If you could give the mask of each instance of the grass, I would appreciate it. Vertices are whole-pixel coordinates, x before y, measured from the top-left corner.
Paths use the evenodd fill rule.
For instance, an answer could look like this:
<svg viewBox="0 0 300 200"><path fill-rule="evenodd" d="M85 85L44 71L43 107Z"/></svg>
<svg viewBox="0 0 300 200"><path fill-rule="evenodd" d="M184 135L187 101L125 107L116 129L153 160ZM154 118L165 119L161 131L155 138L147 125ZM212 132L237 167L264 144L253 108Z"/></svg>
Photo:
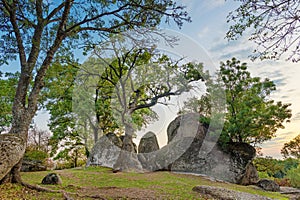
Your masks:
<svg viewBox="0 0 300 200"><path fill-rule="evenodd" d="M51 189L68 191L70 197L74 199L96 199L102 197L108 199L128 199L136 197L143 199L206 199L208 198L192 191L192 188L197 185L204 185L217 186L235 190L264 196L276 199L287 200L287 197L278 193L272 192L267 192L255 189L255 188L220 182L213 182L201 177L190 175L176 174L168 172L138 173L113 173L110 169L99 167L89 167L89 168L61 170L54 171L62 177L63 184L59 186L54 186L52 185L42 186ZM62 194L33 191L18 185L6 184L0 186L0 199L63 199ZM30 172L22 173L22 177L25 182L36 185L40 185L42 178L50 172L48 171L41 172Z"/></svg>

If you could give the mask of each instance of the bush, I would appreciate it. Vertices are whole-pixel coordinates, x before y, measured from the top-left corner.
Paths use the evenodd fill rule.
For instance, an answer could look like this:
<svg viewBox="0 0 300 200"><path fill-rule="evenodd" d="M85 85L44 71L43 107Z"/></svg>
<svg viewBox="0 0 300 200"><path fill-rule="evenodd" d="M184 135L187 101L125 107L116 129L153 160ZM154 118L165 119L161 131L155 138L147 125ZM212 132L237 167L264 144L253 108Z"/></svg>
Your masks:
<svg viewBox="0 0 300 200"><path fill-rule="evenodd" d="M28 148L27 147L24 157L24 159L34 161L41 161L43 163L46 159L47 157L48 159L48 154L46 152L39 150Z"/></svg>
<svg viewBox="0 0 300 200"><path fill-rule="evenodd" d="M297 168L294 168L292 169L287 172L287 176L290 180L291 186L296 188L300 188L300 166L299 164Z"/></svg>
<svg viewBox="0 0 300 200"><path fill-rule="evenodd" d="M258 175L260 179L267 179L274 180L274 177L269 176L267 172L262 172L258 171Z"/></svg>
<svg viewBox="0 0 300 200"><path fill-rule="evenodd" d="M277 178L275 178L274 181L280 186L287 187L291 187L290 179L286 178L281 179Z"/></svg>

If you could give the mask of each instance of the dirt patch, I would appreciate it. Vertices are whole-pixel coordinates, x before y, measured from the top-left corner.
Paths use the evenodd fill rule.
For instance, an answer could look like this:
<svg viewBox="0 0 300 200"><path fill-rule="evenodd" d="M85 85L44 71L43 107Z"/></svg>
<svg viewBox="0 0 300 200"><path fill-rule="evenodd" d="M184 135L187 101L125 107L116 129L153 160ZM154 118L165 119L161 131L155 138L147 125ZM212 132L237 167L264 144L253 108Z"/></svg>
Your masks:
<svg viewBox="0 0 300 200"><path fill-rule="evenodd" d="M98 195L105 198L122 199L126 198L133 199L159 199L158 194L154 191L146 189L134 188L128 188L108 187L103 187L99 188L95 187L82 187L78 193L81 194L88 194L91 196L96 196Z"/></svg>

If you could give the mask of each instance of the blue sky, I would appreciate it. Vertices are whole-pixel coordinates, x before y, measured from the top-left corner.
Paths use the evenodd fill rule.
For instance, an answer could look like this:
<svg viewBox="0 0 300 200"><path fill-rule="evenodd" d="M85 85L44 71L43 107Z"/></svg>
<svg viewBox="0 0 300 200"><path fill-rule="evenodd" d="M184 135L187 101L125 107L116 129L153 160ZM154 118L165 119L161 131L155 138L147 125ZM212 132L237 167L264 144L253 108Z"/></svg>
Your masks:
<svg viewBox="0 0 300 200"><path fill-rule="evenodd" d="M269 78L275 82L277 86L277 91L271 96L274 100L286 103L292 103L291 107L293 115L291 122L285 125L286 129L282 129L277 132L277 137L268 142L266 142L262 145L264 155L279 158L281 157L280 150L284 143L294 138L300 131L300 77L300 63L292 63L283 58L276 61L263 61L257 60L253 62L248 57L253 51L256 46L253 42L247 40L247 33L242 37L235 41L228 41L225 37L229 26L226 22L228 13L238 7L238 3L233 1L217 0L181 0L182 4L185 4L189 13L192 18L192 23L186 24L183 27L179 32L187 35L197 42L201 46L205 49L212 62L217 66L219 66L220 61L225 61L234 57L244 62L248 62L249 70L253 76L259 76L263 78Z"/></svg>
<svg viewBox="0 0 300 200"><path fill-rule="evenodd" d="M195 54L199 53L199 58L206 65L210 65L219 66L220 61L225 61L234 57L248 63L249 69L253 76L259 76L265 78L269 78L277 84L277 90L272 96L275 100L287 103L292 103L293 116L291 123L286 124L286 128L277 132L277 137L262 145L264 155L280 158L280 150L285 142L290 140L300 133L300 124L300 79L298 76L300 73L300 63L292 63L283 59L275 61L258 61L252 62L248 57L255 48L255 44L247 39L246 35L235 41L228 41L225 36L229 26L226 22L226 17L230 11L234 10L238 6L237 2L230 0L181 0L177 2L187 6L187 10L192 18L192 23L185 23L181 30L173 25L162 25L162 28L167 28L178 32L187 37L203 49L203 51L198 52L194 47L191 41L191 47L185 45L185 50L187 54ZM45 129L48 115L42 112L36 120L40 128ZM15 71L18 64L12 64L9 71ZM7 70L7 66L1 66L0 70Z"/></svg>

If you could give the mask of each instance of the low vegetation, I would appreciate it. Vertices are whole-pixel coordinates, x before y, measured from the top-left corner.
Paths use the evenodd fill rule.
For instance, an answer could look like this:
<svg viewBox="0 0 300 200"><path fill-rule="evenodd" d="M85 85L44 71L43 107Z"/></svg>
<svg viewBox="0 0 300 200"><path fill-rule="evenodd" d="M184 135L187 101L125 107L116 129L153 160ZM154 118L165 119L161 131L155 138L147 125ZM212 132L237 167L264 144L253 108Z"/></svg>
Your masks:
<svg viewBox="0 0 300 200"><path fill-rule="evenodd" d="M281 186L286 186L291 187L300 188L300 160L291 158L287 158L283 160L273 159L275 158L269 157L259 157L254 160L254 164L258 172L260 178L265 178L273 180L279 184Z"/></svg>
<svg viewBox="0 0 300 200"><path fill-rule="evenodd" d="M130 199L134 198L143 199L209 199L209 198L192 191L192 188L197 185L204 185L217 186L244 192L261 195L272 198L279 199L288 199L287 197L278 193L259 190L251 186L242 186L221 182L214 182L202 177L192 175L176 174L168 172L136 173L112 173L111 169L99 167L91 167L87 168L79 168L54 171L62 177L63 184L58 186L49 185L43 186L49 189L56 190L65 190L65 196L75 199ZM6 184L0 186L0 199L64 199L63 195L59 193L38 192L27 189L18 185ZM50 172L48 171L44 171L40 172L30 172L22 173L23 180L31 184L40 185L42 178Z"/></svg>

